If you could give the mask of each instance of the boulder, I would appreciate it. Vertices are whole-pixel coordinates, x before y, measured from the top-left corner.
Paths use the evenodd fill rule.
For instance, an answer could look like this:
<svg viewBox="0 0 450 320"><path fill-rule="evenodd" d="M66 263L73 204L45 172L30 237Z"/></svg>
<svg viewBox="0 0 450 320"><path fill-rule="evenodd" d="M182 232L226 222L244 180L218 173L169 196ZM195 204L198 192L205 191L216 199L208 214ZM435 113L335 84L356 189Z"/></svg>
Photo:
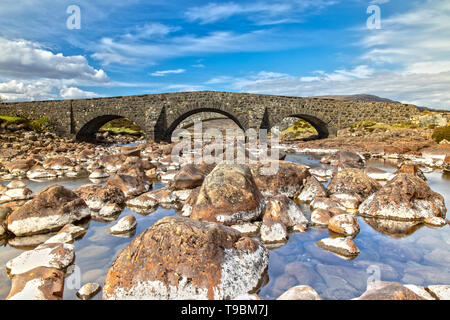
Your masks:
<svg viewBox="0 0 450 320"><path fill-rule="evenodd" d="M182 217L166 217L157 222L151 227L137 237L121 252L107 273L103 294L103 299L158 299L162 300L175 299L193 299L197 300L210 299L232 299L256 289L268 265L268 250L255 240L242 236L240 232L228 227L215 223L202 222Z"/></svg>
<svg viewBox="0 0 450 320"><path fill-rule="evenodd" d="M450 285L432 285L427 287L428 291L431 293L440 300L450 300Z"/></svg>
<svg viewBox="0 0 450 320"><path fill-rule="evenodd" d="M43 267L52 268L60 270L64 270L66 268L73 262L75 257L74 248L73 244L51 243L45 243L40 245L33 250L23 252L22 254L6 263L6 267L10 276L26 273L38 267Z"/></svg>
<svg viewBox="0 0 450 320"><path fill-rule="evenodd" d="M358 234L360 230L359 224L355 216L350 214L341 214L343 215L338 215L331 218L328 222L328 229L331 231L341 235L348 236L354 236Z"/></svg>
<svg viewBox="0 0 450 320"><path fill-rule="evenodd" d="M360 214L367 216L393 219L406 221L417 220L423 221L424 219L432 217L438 217L445 218L446 210L444 199L441 195L431 190L424 180L412 175L401 173L387 183L384 187L364 201L359 208Z"/></svg>
<svg viewBox="0 0 450 320"><path fill-rule="evenodd" d="M135 229L137 224L136 218L132 215L129 215L125 217L120 219L117 223L108 229L108 232L114 235L117 234L122 234L127 233Z"/></svg>
<svg viewBox="0 0 450 320"><path fill-rule="evenodd" d="M298 225L302 225L306 227L308 225L308 221L298 205L294 201L283 195L279 195L269 199L265 207L261 229L261 239L263 243L277 243L286 241L288 237L287 231Z"/></svg>
<svg viewBox="0 0 450 320"><path fill-rule="evenodd" d="M101 289L101 286L97 283L88 283L84 285L77 291L76 295L79 298L82 300L88 300L95 296Z"/></svg>
<svg viewBox="0 0 450 320"><path fill-rule="evenodd" d="M109 204L116 204L122 206L125 202L125 195L122 190L116 187L112 186L106 186L91 184L93 185L86 185L74 190L77 195L84 200L91 210L100 210L105 206Z"/></svg>
<svg viewBox="0 0 450 320"><path fill-rule="evenodd" d="M357 209L362 201L372 194L379 190L381 186L376 180L369 177L362 170L351 168L347 168L340 171L333 177L328 187L328 191L331 195L330 198L340 203L345 207L349 209Z"/></svg>
<svg viewBox="0 0 450 320"><path fill-rule="evenodd" d="M178 207L179 204L185 201L189 198L191 191L190 189L173 191L167 188L160 189L148 192L127 201L127 206L135 208L139 208L146 209L157 207L159 205L166 208Z"/></svg>
<svg viewBox="0 0 450 320"><path fill-rule="evenodd" d="M324 163L329 164L333 166L337 166L347 168L357 168L361 169L365 166L365 162L363 156L362 158L359 154L349 151L339 151L339 152L333 155L325 157L321 160L321 163Z"/></svg>
<svg viewBox="0 0 450 320"><path fill-rule="evenodd" d="M117 172L121 167L125 161L126 160L126 156L122 155L105 155L101 157L100 157L98 161L98 163L101 167L105 168L106 171L111 172Z"/></svg>
<svg viewBox="0 0 450 320"><path fill-rule="evenodd" d="M450 172L450 155L447 155L444 160L443 165L443 167L444 171L449 172Z"/></svg>
<svg viewBox="0 0 450 320"><path fill-rule="evenodd" d="M399 175L397 174L404 173L409 174L420 178L425 181L427 180L427 179L424 174L421 170L419 166L413 163L411 163L405 162L407 163L403 163L394 174L395 175Z"/></svg>
<svg viewBox="0 0 450 320"><path fill-rule="evenodd" d="M190 194L189 196L184 203L184 204L181 211L182 211L182 216L186 217L190 217L190 216L192 212L192 207L195 203L199 194L200 190L200 187L196 187L198 188L193 189Z"/></svg>
<svg viewBox="0 0 450 320"><path fill-rule="evenodd" d="M406 287L398 283L392 282L387 282L377 281L369 284L366 291L358 298L355 300L426 300L421 297Z"/></svg>
<svg viewBox="0 0 450 320"><path fill-rule="evenodd" d="M137 146L124 146L120 148L120 154L121 154L127 157L140 157L141 155L141 148Z"/></svg>
<svg viewBox="0 0 450 320"><path fill-rule="evenodd" d="M182 167L180 171L175 175L173 179L169 184L169 188L173 190L177 190L192 189L201 186L206 176L214 169L215 165L202 164L198 165L192 164L187 164Z"/></svg>
<svg viewBox="0 0 450 320"><path fill-rule="evenodd" d="M393 176L392 174L381 169L372 167L368 167L364 169L364 173L371 178L377 180L381 181L385 181L390 180Z"/></svg>
<svg viewBox="0 0 450 320"><path fill-rule="evenodd" d="M25 273L12 276L12 284L7 300L61 300L63 295L64 287L64 277L65 275L63 271L53 268L41 267L37 267Z"/></svg>
<svg viewBox="0 0 450 320"><path fill-rule="evenodd" d="M317 246L323 249L334 253L345 258L355 258L360 252L355 244L352 239L346 238L327 238L316 242Z"/></svg>
<svg viewBox="0 0 450 320"><path fill-rule="evenodd" d="M59 157L49 158L44 161L43 164L44 169L51 170L68 170L76 166L76 163L68 157L61 156Z"/></svg>
<svg viewBox="0 0 450 320"><path fill-rule="evenodd" d="M14 174L24 174L33 167L36 163L36 161L32 159L29 159L25 160L16 160L5 165L5 169Z"/></svg>
<svg viewBox="0 0 450 320"><path fill-rule="evenodd" d="M79 197L73 192L61 186L55 185L47 187L32 200L15 210L10 214L7 220L8 226L8 230L18 236L25 236L49 232L58 230L66 225L83 219L90 216L90 211L84 200Z"/></svg>
<svg viewBox="0 0 450 320"><path fill-rule="evenodd" d="M204 221L215 222L221 223L227 225L232 225L243 222L249 222L257 219L261 216L264 205L263 198L247 165L234 165L222 164L217 166L205 179L199 191L198 195L192 208L191 218Z"/></svg>
<svg viewBox="0 0 450 320"><path fill-rule="evenodd" d="M307 179L310 175L308 168L302 165L283 161L272 161L264 163L260 163L256 165L251 165L250 167L257 186L264 196L273 196L281 194L291 198L301 191Z"/></svg>
<svg viewBox="0 0 450 320"><path fill-rule="evenodd" d="M313 202L312 201L310 205L313 210L317 209L321 209L328 210L335 209L346 210L346 207L344 206L339 202L335 200L329 198L321 197L316 197Z"/></svg>
<svg viewBox="0 0 450 320"><path fill-rule="evenodd" d="M119 188L124 194L126 198L128 198L142 194L150 190L152 186L152 182L149 179L145 174L141 177L137 177L129 175L119 174L113 174L107 181L105 185Z"/></svg>
<svg viewBox="0 0 450 320"><path fill-rule="evenodd" d="M277 300L322 300L322 299L316 291L312 288L310 286L300 285L301 286L296 286L291 288L284 293L279 297L278 296Z"/></svg>
<svg viewBox="0 0 450 320"><path fill-rule="evenodd" d="M327 197L328 193L324 186L313 176L309 176L311 177L308 177L302 190L298 196L297 196L296 200L302 202L306 202L308 203L312 201L317 197Z"/></svg>

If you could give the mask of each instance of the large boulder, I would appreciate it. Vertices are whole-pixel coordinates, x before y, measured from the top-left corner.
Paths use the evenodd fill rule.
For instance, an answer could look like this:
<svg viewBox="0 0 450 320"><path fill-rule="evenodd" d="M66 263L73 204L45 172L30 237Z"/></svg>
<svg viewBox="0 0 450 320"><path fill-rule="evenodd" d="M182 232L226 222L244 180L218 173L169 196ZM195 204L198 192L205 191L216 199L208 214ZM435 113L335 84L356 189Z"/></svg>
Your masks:
<svg viewBox="0 0 450 320"><path fill-rule="evenodd" d="M197 187L201 186L206 176L213 170L215 165L202 164L198 165L192 164L186 164L175 176L173 180L169 184L169 189L176 190L193 189Z"/></svg>
<svg viewBox="0 0 450 320"><path fill-rule="evenodd" d="M272 161L250 166L253 175L257 186L264 196L274 196L280 194L282 194L292 198L301 191L307 179L310 175L308 168L302 165L284 161Z"/></svg>
<svg viewBox="0 0 450 320"><path fill-rule="evenodd" d="M205 179L200 189L196 200L192 207L191 218L204 221L215 222L221 223L227 225L231 225L243 222L247 222L255 220L261 216L264 205L263 198L247 165L237 165L221 164L216 167Z"/></svg>
<svg viewBox="0 0 450 320"><path fill-rule="evenodd" d="M103 299L159 299L163 300L172 299L232 299L256 289L268 265L268 250L258 242L247 237L243 237L240 232L228 227L215 223L202 222L182 217L166 217L156 223L131 242L119 255L107 273L103 294Z"/></svg>
<svg viewBox="0 0 450 320"><path fill-rule="evenodd" d="M109 204L116 204L122 206L125 202L125 196L123 192L119 188L111 186L105 186L94 184L86 185L74 190L74 192L86 202L90 209L95 210L101 210L105 206Z"/></svg>
<svg viewBox="0 0 450 320"><path fill-rule="evenodd" d="M372 194L378 191L382 187L376 180L369 177L361 169L347 168L340 171L338 171L331 181L328 187L328 191L330 194L330 198L340 203L345 207L349 209L357 209L361 203L363 201Z"/></svg>
<svg viewBox="0 0 450 320"><path fill-rule="evenodd" d="M46 188L33 199L28 202L11 213L7 220L8 230L18 236L25 236L57 231L66 225L83 219L90 216L90 211L84 200L70 190L58 185L54 185Z"/></svg>
<svg viewBox="0 0 450 320"><path fill-rule="evenodd" d="M422 220L432 217L440 217L445 218L446 210L444 199L441 195L431 190L425 181L413 175L403 173L398 175L393 179L387 183L384 187L364 201L359 208L359 213L366 216L377 217L406 221L417 220Z"/></svg>

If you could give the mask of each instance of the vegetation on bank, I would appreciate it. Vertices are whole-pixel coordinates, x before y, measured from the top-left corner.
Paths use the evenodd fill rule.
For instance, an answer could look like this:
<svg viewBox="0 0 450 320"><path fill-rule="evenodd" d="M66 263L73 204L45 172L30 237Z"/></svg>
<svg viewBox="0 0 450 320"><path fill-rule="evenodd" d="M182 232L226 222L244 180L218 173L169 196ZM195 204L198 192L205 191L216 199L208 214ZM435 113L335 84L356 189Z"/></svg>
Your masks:
<svg viewBox="0 0 450 320"><path fill-rule="evenodd" d="M18 116L6 115L0 115L0 122L3 127L6 127L12 125L18 126L21 125L26 129L31 130L36 132L40 132L51 129L52 125L49 117L42 117L36 120L30 120L23 117Z"/></svg>
<svg viewBox="0 0 450 320"><path fill-rule="evenodd" d="M282 132L282 139L287 140L292 140L304 138L308 136L314 135L318 134L317 130L309 123L303 120L304 119L298 119L293 125L286 129Z"/></svg>
<svg viewBox="0 0 450 320"><path fill-rule="evenodd" d="M349 128L351 132L354 132L362 130L364 131L371 132L375 131L377 129L383 131L399 129L417 129L421 128L418 125L411 122L405 122L390 124L377 122L369 120L364 120L366 121L362 121L352 124Z"/></svg>
<svg viewBox="0 0 450 320"><path fill-rule="evenodd" d="M447 126L443 127L439 127L435 129L432 135L432 139L438 143L442 142L444 140L450 141L450 126Z"/></svg>
<svg viewBox="0 0 450 320"><path fill-rule="evenodd" d="M105 132L107 131L116 134L127 134L134 135L140 133L144 134L144 132L137 124L130 120L125 118L119 118L121 119L116 119L109 122L102 126L99 130L101 132Z"/></svg>

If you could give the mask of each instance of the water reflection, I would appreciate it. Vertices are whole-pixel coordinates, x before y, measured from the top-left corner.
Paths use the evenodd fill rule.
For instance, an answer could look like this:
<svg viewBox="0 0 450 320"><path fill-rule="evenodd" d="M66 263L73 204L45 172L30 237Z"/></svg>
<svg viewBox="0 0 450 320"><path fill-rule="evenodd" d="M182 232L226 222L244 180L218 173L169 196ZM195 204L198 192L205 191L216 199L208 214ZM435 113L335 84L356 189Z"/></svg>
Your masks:
<svg viewBox="0 0 450 320"><path fill-rule="evenodd" d="M416 231L423 227L424 225L423 223L415 221L410 222L400 221L378 218L363 218L363 220L375 230L378 232L394 238L401 238L406 237L412 235Z"/></svg>

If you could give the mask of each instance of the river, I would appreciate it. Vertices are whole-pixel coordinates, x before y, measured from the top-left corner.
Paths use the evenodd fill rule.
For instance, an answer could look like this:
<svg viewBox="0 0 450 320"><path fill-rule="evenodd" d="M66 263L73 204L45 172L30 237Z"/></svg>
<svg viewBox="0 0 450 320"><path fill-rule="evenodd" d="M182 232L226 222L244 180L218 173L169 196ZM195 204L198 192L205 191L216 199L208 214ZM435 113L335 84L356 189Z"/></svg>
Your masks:
<svg viewBox="0 0 450 320"><path fill-rule="evenodd" d="M292 286L301 285L309 285L317 291L323 299L351 299L360 296L366 289L368 282L375 280L394 281L406 284L414 284L424 286L437 284L450 285L450 225L437 229L421 225L413 226L405 224L397 226L405 232L393 236L378 220L367 220L357 217L362 230L354 240L361 252L355 260L345 260L316 246L314 242L330 236L327 229L311 227L308 232L300 234L292 233L287 244L278 248L271 249L268 272L258 293L262 299L275 299ZM63 299L77 299L76 292L79 286L89 282L97 282L103 286L106 274L116 257L129 243L132 239L163 217L177 215L176 211L160 208L147 214L138 214L125 207L120 217L132 214L137 218L137 227L135 235L130 238L124 238L111 235L106 230L116 222L105 223L90 220L88 230L84 237L75 242L75 268L72 274L66 278ZM4 299L12 286L5 267L7 261L19 255L23 250L5 243L0 249L0 298ZM444 196L447 208L450 208L450 176L437 171L425 174L432 189ZM46 185L59 184L72 189L90 183L87 178L40 182L24 181L33 192L40 192ZM327 167L319 162L320 158L312 155L289 154L285 160L314 167L320 166ZM371 161L366 164L391 172L395 171L395 164L381 161ZM154 190L165 186L161 183L155 183ZM308 218L310 214L309 208L302 206ZM101 299L100 291L93 299Z"/></svg>

